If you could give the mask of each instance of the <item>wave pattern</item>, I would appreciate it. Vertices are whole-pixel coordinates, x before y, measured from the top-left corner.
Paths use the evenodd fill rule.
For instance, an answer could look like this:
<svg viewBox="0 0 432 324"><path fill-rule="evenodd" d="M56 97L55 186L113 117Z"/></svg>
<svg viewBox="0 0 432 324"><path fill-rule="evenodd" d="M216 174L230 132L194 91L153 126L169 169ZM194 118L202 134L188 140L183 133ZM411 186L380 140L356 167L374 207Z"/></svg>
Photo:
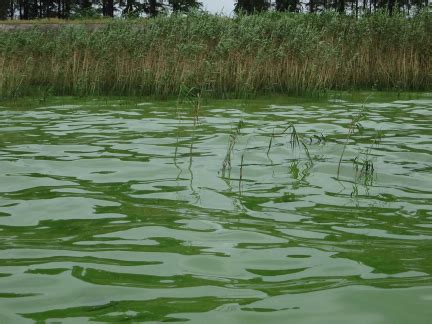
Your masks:
<svg viewBox="0 0 432 324"><path fill-rule="evenodd" d="M272 102L262 100L214 102L202 105L199 116L191 116L188 107L171 102L152 103L127 100L90 100L65 104L65 98L53 99L47 104L35 104L28 100L0 108L0 323L30 322L52 323L189 321L193 322L260 323L264 321L305 323L342 322L368 323L427 322L432 315L429 305L432 298L432 167L432 96L424 93L415 99L393 100L370 97L366 103L342 100L314 101L278 97ZM292 124L305 147L293 145L292 133L284 130ZM361 111L365 116L350 137L350 122ZM226 172L220 172L228 153L230 169ZM364 169L368 160L374 171ZM379 132L380 142L374 142Z"/></svg>

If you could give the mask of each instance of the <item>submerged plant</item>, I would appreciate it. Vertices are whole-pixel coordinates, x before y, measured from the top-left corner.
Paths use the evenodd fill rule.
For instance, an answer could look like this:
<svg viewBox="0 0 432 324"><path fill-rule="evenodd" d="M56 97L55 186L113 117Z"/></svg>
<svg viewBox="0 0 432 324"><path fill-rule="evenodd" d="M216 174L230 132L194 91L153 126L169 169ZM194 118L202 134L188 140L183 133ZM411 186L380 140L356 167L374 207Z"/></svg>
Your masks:
<svg viewBox="0 0 432 324"><path fill-rule="evenodd" d="M270 138L269 144L267 150L267 155L269 155L274 139L274 138L279 137L285 136L289 134L290 138L288 142L292 151L293 151L298 148L302 148L304 151L309 161L313 162L312 158L309 151L307 144L306 137L298 133L296 128L294 124L289 122L288 126L285 127L282 132L278 133L273 132Z"/></svg>
<svg viewBox="0 0 432 324"><path fill-rule="evenodd" d="M313 163L309 160L305 163L301 165L299 160L297 159L291 162L288 169L292 177L299 182L303 181L310 173L311 168L313 167Z"/></svg>
<svg viewBox="0 0 432 324"><path fill-rule="evenodd" d="M363 128L362 124L361 126L361 122L366 116L366 111L364 103L360 112L352 116L349 126L348 131L339 160L337 170L337 178L339 179L340 172L341 166L346 149L351 138L356 132L356 131L361 132Z"/></svg>
<svg viewBox="0 0 432 324"><path fill-rule="evenodd" d="M241 195L241 188L243 177L243 172L244 160L245 152L243 152L241 156L240 168L239 181L239 192Z"/></svg>
<svg viewBox="0 0 432 324"><path fill-rule="evenodd" d="M179 129L181 120L180 107L185 102L190 104L193 121L193 126L190 143L189 152L189 164L188 169L190 173L191 177L191 189L192 187L193 175L192 171L193 153L193 147L195 140L195 135L196 127L199 122L199 117L202 97L201 96L201 92L199 89L192 87L190 88L183 85L180 88L177 100L177 104L176 108L177 112L177 118L179 122L179 127L177 128L175 152L174 153L174 164L179 171L180 176L181 170L177 163L177 158L179 142L179 136L180 138Z"/></svg>
<svg viewBox="0 0 432 324"><path fill-rule="evenodd" d="M240 119L236 126L231 132L230 136L229 137L229 141L227 151L224 160L222 164L221 172L223 177L225 178L226 171L228 171L228 178L230 177L231 165L231 161L232 153L234 149L237 139L238 135L240 134L241 130L244 126L244 122Z"/></svg>
<svg viewBox="0 0 432 324"><path fill-rule="evenodd" d="M370 146L364 151L360 151L357 155L353 160L353 167L355 171L355 183L362 181L364 185L369 185L369 186L373 184L373 180L375 173L375 169L373 159L371 156L372 150L380 144L382 135L380 132L378 132Z"/></svg>

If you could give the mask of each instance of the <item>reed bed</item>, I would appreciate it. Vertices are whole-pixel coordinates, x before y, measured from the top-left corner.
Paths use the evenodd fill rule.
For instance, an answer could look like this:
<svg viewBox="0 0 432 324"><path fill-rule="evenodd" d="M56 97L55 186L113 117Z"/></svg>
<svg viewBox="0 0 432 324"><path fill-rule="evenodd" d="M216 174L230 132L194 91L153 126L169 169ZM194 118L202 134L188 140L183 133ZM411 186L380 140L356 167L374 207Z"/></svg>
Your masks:
<svg viewBox="0 0 432 324"><path fill-rule="evenodd" d="M432 18L430 13L424 12L412 18L395 15L375 14L358 19L334 13L314 14L293 14L269 12L261 14L231 18L201 13L127 21L107 20L102 28L88 29L84 24L64 25L56 30L41 30L37 23L31 30L18 30L0 31L0 95L4 97L37 94L72 95L131 95L176 96L181 87L196 88L209 97L237 97L267 93L282 93L297 94L327 90L371 89L394 90L427 90L432 88Z"/></svg>

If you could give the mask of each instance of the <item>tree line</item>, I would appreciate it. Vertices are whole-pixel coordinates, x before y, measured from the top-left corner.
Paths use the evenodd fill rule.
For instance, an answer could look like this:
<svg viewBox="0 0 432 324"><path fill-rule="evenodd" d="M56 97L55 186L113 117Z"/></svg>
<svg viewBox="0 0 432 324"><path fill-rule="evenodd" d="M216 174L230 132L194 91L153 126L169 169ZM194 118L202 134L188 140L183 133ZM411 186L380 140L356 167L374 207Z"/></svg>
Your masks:
<svg viewBox="0 0 432 324"><path fill-rule="evenodd" d="M100 16L109 17L119 16L130 17L146 16L153 17L161 13L174 12L184 12L202 8L202 2L195 0L0 0L0 19L16 19L61 18L65 19L85 17L96 17ZM312 13L330 10L358 16L362 14L383 10L391 14L397 11L409 14L429 5L429 0L304 0L237 0L234 11L238 14L250 14L270 10L294 12L308 12Z"/></svg>
<svg viewBox="0 0 432 324"><path fill-rule="evenodd" d="M29 19L46 18L61 18L66 19L70 18L91 17L95 17L102 16L106 17L123 16L127 17L140 16L144 14L153 17L163 12L185 12L194 9L199 9L202 5L199 1L195 0L0 0L0 19L21 19L25 20Z"/></svg>
<svg viewBox="0 0 432 324"><path fill-rule="evenodd" d="M266 11L273 8L277 11L302 12L321 12L327 10L332 10L342 13L357 15L379 11L387 11L390 15L397 11L403 12L407 14L411 12L420 10L420 9L429 5L429 0L343 0L310 0L306 1L294 0L238 0L235 5L235 9L236 13L243 12L247 14L251 14L255 12Z"/></svg>

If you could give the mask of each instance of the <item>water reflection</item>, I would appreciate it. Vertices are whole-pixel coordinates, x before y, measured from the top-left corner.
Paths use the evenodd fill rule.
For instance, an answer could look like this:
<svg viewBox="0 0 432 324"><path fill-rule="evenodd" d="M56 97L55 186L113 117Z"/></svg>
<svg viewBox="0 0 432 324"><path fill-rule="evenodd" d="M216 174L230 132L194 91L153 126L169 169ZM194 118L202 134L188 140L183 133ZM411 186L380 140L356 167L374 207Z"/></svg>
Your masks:
<svg viewBox="0 0 432 324"><path fill-rule="evenodd" d="M63 99L53 99L52 105L40 107L26 101L21 107L0 108L0 235L3 243L0 252L0 322L50 321L55 322L186 321L262 322L266 319L282 323L289 316L299 322L335 321L390 322L408 317L390 305L410 304L421 322L432 316L426 302L431 299L432 267L430 253L432 230L430 159L432 151L432 133L429 120L432 100L425 94L416 100L378 100L372 96L367 103L337 100L314 102L285 98L272 102L217 102L201 106L199 119L185 107L177 110L173 102L158 103L94 100L65 105ZM367 109L360 130L347 137L353 117L364 105ZM373 142L379 130L382 136L379 145Z"/></svg>

